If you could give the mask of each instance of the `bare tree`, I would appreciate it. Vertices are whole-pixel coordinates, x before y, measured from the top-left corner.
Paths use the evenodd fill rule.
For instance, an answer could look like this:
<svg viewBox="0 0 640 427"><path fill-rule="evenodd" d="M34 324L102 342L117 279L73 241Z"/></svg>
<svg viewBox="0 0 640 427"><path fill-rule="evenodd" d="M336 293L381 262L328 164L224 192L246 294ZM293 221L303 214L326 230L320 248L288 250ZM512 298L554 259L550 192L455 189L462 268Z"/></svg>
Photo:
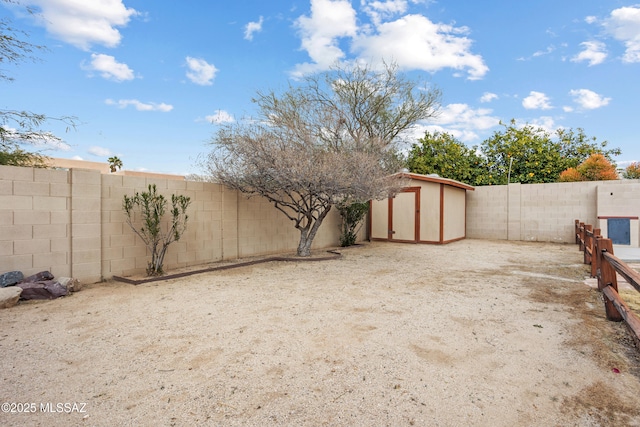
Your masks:
<svg viewBox="0 0 640 427"><path fill-rule="evenodd" d="M299 85L290 84L285 93L259 92L253 102L258 105L259 118L226 125L219 129L212 141L214 147L204 164L214 179L249 196L258 195L267 199L291 220L300 232L297 256L309 256L312 242L320 226L334 204L384 198L400 188L399 172L402 166L397 148L405 132L419 121L434 116L439 106L440 92L436 89L419 88L417 83L400 76L395 65L385 65L382 70L356 65L351 67L337 68L325 73L307 78Z"/></svg>
<svg viewBox="0 0 640 427"><path fill-rule="evenodd" d="M25 145L45 147L55 147L64 143L62 139L47 131L41 130L40 126L46 122L54 120L65 124L68 130L76 127L76 118L68 116L58 117L52 117L28 111L22 111L0 108L0 165L47 167L47 159L44 155L23 150L21 147ZM36 60L35 52L46 50L44 46L33 44L27 41L28 35L27 33L14 27L10 19L2 17L0 21L0 82L10 82L14 80L4 69L4 64L12 64L16 65L27 60ZM0 2L9 5L21 6L20 0L0 0ZM29 7L25 7L29 15L35 12Z"/></svg>

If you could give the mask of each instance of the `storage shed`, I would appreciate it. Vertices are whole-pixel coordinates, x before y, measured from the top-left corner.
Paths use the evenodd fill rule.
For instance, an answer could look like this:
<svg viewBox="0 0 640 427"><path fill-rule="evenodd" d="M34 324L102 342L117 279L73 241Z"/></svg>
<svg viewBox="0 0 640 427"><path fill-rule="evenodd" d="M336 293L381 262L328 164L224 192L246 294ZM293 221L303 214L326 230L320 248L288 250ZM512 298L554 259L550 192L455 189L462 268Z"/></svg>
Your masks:
<svg viewBox="0 0 640 427"><path fill-rule="evenodd" d="M474 187L454 180L442 178L436 175L423 175L405 172L404 176L410 179L409 185L403 189L394 197L383 200L374 200L370 202L369 219L369 235L372 240L384 240L398 242L444 244L466 238L466 191L473 191Z"/></svg>

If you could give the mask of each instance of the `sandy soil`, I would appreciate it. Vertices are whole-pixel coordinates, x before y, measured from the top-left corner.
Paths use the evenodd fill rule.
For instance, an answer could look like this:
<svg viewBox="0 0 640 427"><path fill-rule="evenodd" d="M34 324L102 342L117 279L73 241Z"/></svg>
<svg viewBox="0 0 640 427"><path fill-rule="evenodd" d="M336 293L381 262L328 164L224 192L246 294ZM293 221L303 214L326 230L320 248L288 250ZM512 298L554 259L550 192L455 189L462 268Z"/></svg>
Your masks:
<svg viewBox="0 0 640 427"><path fill-rule="evenodd" d="M344 251L341 259L315 262L275 262L134 286L116 282L96 284L72 296L53 301L22 303L12 309L0 310L1 401L18 403L11 408L32 413L0 413L0 425L13 426L439 426L640 426L640 364L625 326L606 321L599 293L583 283L588 271L575 245L466 240L443 246L374 243Z"/></svg>

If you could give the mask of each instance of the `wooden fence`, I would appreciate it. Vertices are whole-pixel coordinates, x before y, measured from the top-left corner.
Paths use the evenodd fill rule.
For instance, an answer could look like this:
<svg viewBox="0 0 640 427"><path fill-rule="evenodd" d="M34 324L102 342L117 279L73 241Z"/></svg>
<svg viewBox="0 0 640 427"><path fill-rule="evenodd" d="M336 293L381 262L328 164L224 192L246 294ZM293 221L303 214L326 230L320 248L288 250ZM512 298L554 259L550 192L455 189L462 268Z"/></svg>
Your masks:
<svg viewBox="0 0 640 427"><path fill-rule="evenodd" d="M591 277L597 278L598 290L603 292L606 315L607 319L613 321L625 321L631 332L638 349L640 349L640 318L633 312L619 295L617 282L618 274L628 282L635 289L640 293L640 274L614 255L612 240L603 238L600 234L601 229L594 229L592 225L587 225L575 219L575 239L580 249L584 254L584 264L591 264Z"/></svg>

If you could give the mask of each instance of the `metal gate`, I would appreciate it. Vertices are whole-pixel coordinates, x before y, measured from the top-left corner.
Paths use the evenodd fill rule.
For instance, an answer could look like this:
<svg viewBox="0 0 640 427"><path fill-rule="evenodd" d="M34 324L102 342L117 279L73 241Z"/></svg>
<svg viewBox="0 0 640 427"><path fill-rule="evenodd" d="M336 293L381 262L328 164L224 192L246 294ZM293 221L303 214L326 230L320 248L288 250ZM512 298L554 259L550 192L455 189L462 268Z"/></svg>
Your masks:
<svg viewBox="0 0 640 427"><path fill-rule="evenodd" d="M630 218L608 218L607 221L607 237L612 240L612 244L630 245Z"/></svg>

